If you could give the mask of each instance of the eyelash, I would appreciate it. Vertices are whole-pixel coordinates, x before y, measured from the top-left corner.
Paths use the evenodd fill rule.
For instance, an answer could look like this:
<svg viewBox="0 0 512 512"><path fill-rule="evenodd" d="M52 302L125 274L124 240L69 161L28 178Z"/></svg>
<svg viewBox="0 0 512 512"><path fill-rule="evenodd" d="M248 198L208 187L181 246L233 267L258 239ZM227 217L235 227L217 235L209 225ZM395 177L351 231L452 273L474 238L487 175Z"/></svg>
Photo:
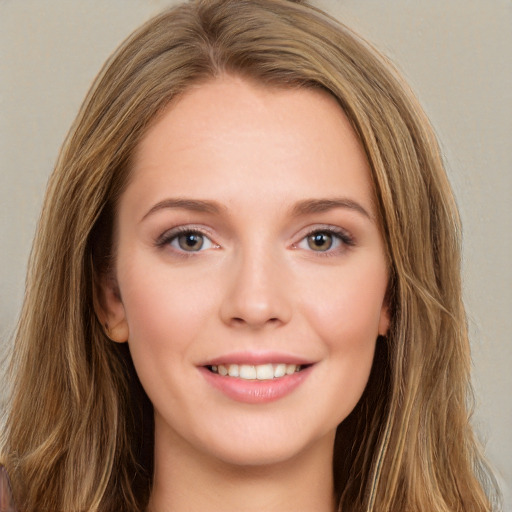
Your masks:
<svg viewBox="0 0 512 512"><path fill-rule="evenodd" d="M315 253L319 256L331 256L337 254L347 248L355 245L355 239L344 230L340 228L332 226L319 226L305 233L298 243L292 245L292 249L301 249L300 244L307 243L309 238L315 235L327 234L337 240L342 247L328 248L324 251L320 250L316 251L309 246L309 250ZM179 226L163 233L155 242L155 246L159 248L170 246L182 235L198 235L209 241L212 249L220 247L212 241L210 235L206 232L198 228L191 226ZM191 256L195 253L202 252L203 245L196 251L189 251L175 247L172 248L182 256Z"/></svg>
<svg viewBox="0 0 512 512"><path fill-rule="evenodd" d="M305 243L307 244L310 237L317 235L325 234L331 236L338 241L340 247L328 247L325 251L319 250L316 251L309 246L309 251L310 251L321 257L327 257L337 255L347 249L347 248L355 246L355 240L346 230L333 226L328 225L324 226L319 226L308 231L300 240L300 241L292 246L295 249L301 249L300 244Z"/></svg>
<svg viewBox="0 0 512 512"><path fill-rule="evenodd" d="M219 246L212 241L210 235L206 232L198 228L190 226L179 226L163 233L155 242L155 246L159 248L163 248L167 246L171 246L173 242L177 240L182 235L198 235L209 241L213 248L218 248ZM192 255L197 252L201 252L202 246L198 251L188 251L175 247L173 247L176 253L186 257Z"/></svg>

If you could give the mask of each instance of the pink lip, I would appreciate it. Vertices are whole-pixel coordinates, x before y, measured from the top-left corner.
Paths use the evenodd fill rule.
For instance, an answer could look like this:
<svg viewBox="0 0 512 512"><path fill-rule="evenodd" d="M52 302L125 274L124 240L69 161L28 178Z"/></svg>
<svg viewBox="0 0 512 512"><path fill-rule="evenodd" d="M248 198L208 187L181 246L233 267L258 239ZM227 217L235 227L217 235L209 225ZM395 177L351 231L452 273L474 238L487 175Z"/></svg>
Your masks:
<svg viewBox="0 0 512 512"><path fill-rule="evenodd" d="M212 372L207 368L203 366L198 368L207 382L232 400L249 404L263 404L278 400L292 393L310 374L313 366L309 366L293 374L270 380L248 380L220 375ZM250 363L245 358L243 364L265 364L263 363ZM222 359L223 362L228 363L227 359ZM290 364L301 364L292 362ZM268 358L264 361L269 362ZM240 362L241 358L236 360Z"/></svg>
<svg viewBox="0 0 512 512"><path fill-rule="evenodd" d="M285 364L308 365L313 364L313 361L289 354L277 352L265 351L259 352L243 352L231 353L211 359L200 364L200 366L211 366L223 364L227 365L232 364L241 364L256 365L272 363L273 364Z"/></svg>

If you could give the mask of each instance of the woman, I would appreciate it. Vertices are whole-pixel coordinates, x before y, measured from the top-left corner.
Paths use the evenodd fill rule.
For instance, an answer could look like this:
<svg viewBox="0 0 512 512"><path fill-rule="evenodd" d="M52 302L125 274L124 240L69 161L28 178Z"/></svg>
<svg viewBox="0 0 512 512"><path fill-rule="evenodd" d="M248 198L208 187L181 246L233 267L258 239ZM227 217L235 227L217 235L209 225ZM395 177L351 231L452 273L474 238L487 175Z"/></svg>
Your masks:
<svg viewBox="0 0 512 512"><path fill-rule="evenodd" d="M14 385L3 443L4 459L19 510L273 510L492 510L489 477L468 423L469 349L461 296L459 220L434 135L414 96L382 56L344 27L307 5L279 0L232 1L196 1L168 11L146 24L119 49L98 77L68 137L52 177L34 247L12 366Z"/></svg>

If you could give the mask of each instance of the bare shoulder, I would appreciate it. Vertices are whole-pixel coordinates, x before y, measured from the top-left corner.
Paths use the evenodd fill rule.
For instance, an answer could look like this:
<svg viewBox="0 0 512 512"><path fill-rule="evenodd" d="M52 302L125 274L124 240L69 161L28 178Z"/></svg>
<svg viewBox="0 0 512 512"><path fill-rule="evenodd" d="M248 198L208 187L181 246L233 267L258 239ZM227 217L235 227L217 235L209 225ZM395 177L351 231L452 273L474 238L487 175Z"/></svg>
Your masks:
<svg viewBox="0 0 512 512"><path fill-rule="evenodd" d="M16 512L12 496L11 487L10 481L5 467L0 466L0 512Z"/></svg>

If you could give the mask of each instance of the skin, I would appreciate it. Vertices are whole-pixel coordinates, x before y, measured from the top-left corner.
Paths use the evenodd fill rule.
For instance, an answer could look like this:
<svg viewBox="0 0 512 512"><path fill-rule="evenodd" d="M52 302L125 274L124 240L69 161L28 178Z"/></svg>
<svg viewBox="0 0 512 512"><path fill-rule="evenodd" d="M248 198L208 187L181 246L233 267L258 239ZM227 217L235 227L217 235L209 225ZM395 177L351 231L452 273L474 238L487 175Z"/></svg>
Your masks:
<svg viewBox="0 0 512 512"><path fill-rule="evenodd" d="M110 337L116 342L128 341L138 375L155 408L155 475L150 511L333 510L332 453L336 427L355 407L368 380L377 337L387 332L389 321L385 300L388 274L382 239L376 217L370 174L365 154L340 106L327 93L313 90L268 88L237 77L226 76L193 87L169 106L142 139L134 158L131 179L119 203L117 223L117 257L114 281L104 283L102 316L108 324ZM203 374L205 362L239 352L252 355L271 354L298 357L312 364L305 379L291 393L267 403L243 403L212 387ZM201 250L188 252L174 229L197 229ZM210 202L201 208L190 200Z"/></svg>

